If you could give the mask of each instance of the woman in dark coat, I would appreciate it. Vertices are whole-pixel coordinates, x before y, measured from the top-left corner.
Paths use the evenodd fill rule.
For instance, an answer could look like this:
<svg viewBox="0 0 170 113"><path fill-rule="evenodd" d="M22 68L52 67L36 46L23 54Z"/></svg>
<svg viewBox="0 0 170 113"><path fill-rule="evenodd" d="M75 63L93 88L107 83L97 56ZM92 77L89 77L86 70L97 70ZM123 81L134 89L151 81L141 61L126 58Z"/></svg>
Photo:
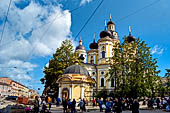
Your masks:
<svg viewBox="0 0 170 113"><path fill-rule="evenodd" d="M132 113L139 113L139 102L136 100L135 99L132 105Z"/></svg>

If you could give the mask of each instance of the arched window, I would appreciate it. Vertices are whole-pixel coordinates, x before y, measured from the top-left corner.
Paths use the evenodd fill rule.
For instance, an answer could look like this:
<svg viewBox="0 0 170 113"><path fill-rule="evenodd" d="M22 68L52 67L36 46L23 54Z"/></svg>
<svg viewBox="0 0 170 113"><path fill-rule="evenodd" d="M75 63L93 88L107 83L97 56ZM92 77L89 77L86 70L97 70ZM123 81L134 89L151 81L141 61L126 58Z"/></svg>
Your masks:
<svg viewBox="0 0 170 113"><path fill-rule="evenodd" d="M104 87L104 78L101 78L101 87Z"/></svg>
<svg viewBox="0 0 170 113"><path fill-rule="evenodd" d="M91 58L90 63L93 64L94 63L93 60L93 56L91 56Z"/></svg>
<svg viewBox="0 0 170 113"><path fill-rule="evenodd" d="M114 79L112 77L111 82L111 87L114 87Z"/></svg>
<svg viewBox="0 0 170 113"><path fill-rule="evenodd" d="M105 51L102 51L102 58L105 58Z"/></svg>

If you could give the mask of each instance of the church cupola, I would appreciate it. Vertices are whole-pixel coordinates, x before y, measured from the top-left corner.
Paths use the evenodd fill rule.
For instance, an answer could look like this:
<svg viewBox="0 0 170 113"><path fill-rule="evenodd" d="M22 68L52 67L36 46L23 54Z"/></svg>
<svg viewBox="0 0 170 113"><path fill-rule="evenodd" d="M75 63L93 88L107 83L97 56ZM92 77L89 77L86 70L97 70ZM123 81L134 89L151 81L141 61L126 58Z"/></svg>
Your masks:
<svg viewBox="0 0 170 113"><path fill-rule="evenodd" d="M115 31L115 24L112 20L112 16L111 18L112 15L110 13L110 20L107 24L107 30L110 31Z"/></svg>
<svg viewBox="0 0 170 113"><path fill-rule="evenodd" d="M76 47L76 50L80 49L85 50L86 50L84 46L82 44L82 40L80 38L79 44L80 45Z"/></svg>
<svg viewBox="0 0 170 113"><path fill-rule="evenodd" d="M100 38L104 38L108 36L108 37L112 37L112 34L106 30L106 19L105 21L105 30L101 32L100 33Z"/></svg>
<svg viewBox="0 0 170 113"><path fill-rule="evenodd" d="M79 45L77 46L75 52L78 53L80 59L85 63L86 63L86 61L87 53L85 48L82 44L81 36L80 38Z"/></svg>
<svg viewBox="0 0 170 113"><path fill-rule="evenodd" d="M134 38L131 34L131 26L129 26L129 36L124 40L127 41L129 43L133 42L134 40L135 42L135 36Z"/></svg>
<svg viewBox="0 0 170 113"><path fill-rule="evenodd" d="M98 49L98 45L95 41L95 33L94 35L93 44L92 42L89 46L90 49Z"/></svg>

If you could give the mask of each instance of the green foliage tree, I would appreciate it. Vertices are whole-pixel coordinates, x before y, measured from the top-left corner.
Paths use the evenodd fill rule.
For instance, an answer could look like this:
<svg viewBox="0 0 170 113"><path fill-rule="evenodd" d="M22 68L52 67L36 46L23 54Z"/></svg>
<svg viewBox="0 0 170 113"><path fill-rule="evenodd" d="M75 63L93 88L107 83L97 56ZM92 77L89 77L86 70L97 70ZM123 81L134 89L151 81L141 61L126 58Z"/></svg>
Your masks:
<svg viewBox="0 0 170 113"><path fill-rule="evenodd" d="M157 85L158 80L157 76L160 71L158 71L156 70L157 66L157 60L152 58L152 56L150 50L150 49L144 41L141 41L139 38L129 44L126 40L127 37L125 37L123 43L115 43L113 50L113 56L110 60L110 70L109 68L110 79L114 78L115 80L116 85L115 88L115 93L117 93L120 95L118 96L130 97L134 97L134 98L142 96L146 96L151 95L149 96L154 96L156 88L156 83Z"/></svg>
<svg viewBox="0 0 170 113"><path fill-rule="evenodd" d="M169 96L170 94L170 69L165 69L166 71L165 76L163 77L165 77L167 82L166 83L166 91Z"/></svg>
<svg viewBox="0 0 170 113"><path fill-rule="evenodd" d="M45 93L48 89L51 89L56 92L53 93L57 94L58 88L58 84L55 82L57 81L59 77L61 77L65 69L69 66L74 64L77 59L77 54L74 52L73 47L71 40L66 39L66 40L63 41L60 47L56 49L56 53L54 55L53 53L53 58L49 60L49 65L44 67L44 71L43 71L45 75L44 76L40 81L43 83L41 84L45 84L45 91L44 89Z"/></svg>

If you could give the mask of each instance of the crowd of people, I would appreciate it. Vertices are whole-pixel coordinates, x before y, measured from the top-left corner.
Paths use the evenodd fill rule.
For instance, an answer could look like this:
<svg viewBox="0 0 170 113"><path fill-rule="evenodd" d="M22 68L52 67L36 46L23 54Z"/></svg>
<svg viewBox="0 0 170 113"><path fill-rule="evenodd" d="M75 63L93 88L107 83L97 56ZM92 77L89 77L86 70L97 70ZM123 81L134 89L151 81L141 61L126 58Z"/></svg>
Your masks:
<svg viewBox="0 0 170 113"><path fill-rule="evenodd" d="M157 108L158 109L163 109L167 111L170 111L170 98L156 98L152 99L148 99L148 103L147 104L148 108L153 109Z"/></svg>
<svg viewBox="0 0 170 113"><path fill-rule="evenodd" d="M106 99L100 98L102 99L96 99L94 98L92 102L93 102L93 106L99 106L100 110L100 112L101 112L105 111L105 113L109 113L113 112L116 113L120 113L124 110L132 110L132 113L139 113L139 103L137 99L128 99L128 98L126 99L122 98Z"/></svg>
<svg viewBox="0 0 170 113"><path fill-rule="evenodd" d="M77 103L75 99L72 100L63 98L62 100L59 98L58 97L55 101L57 108L60 104L61 105L63 106L63 113L75 113L77 112L76 107L80 107L80 112L82 112L86 111L86 107L88 103L92 103L93 107L99 107L100 111L100 112L111 113L122 113L123 110L131 110L132 112L133 113L139 113L139 104L138 99L128 98L105 98L107 99L99 98L93 98L92 102L88 102L87 100L83 99L80 98ZM170 98L156 98L152 99L144 99L143 104L143 105L147 105L149 109L162 109L168 111L170 111ZM51 97L41 98L41 102L40 103L38 97L36 97L35 100L34 105L34 109L35 113L39 113L39 110L40 112L41 113L50 113L51 105ZM41 112L39 109L40 107L41 104Z"/></svg>
<svg viewBox="0 0 170 113"><path fill-rule="evenodd" d="M136 98L135 100L132 99L123 99L119 98L111 99L106 99L100 98L102 99L95 99L95 97L92 101L93 105L93 107L95 106L99 106L100 110L100 112L111 113L111 112L120 113L123 111L121 110L132 110L132 113L139 113L139 103ZM74 98L72 102L70 99L62 99L63 111L65 113L71 113L69 112L73 113L77 112L76 107L76 102ZM87 101L86 101L83 99L79 99L78 105L80 108L80 112L82 112L86 111L86 109Z"/></svg>

